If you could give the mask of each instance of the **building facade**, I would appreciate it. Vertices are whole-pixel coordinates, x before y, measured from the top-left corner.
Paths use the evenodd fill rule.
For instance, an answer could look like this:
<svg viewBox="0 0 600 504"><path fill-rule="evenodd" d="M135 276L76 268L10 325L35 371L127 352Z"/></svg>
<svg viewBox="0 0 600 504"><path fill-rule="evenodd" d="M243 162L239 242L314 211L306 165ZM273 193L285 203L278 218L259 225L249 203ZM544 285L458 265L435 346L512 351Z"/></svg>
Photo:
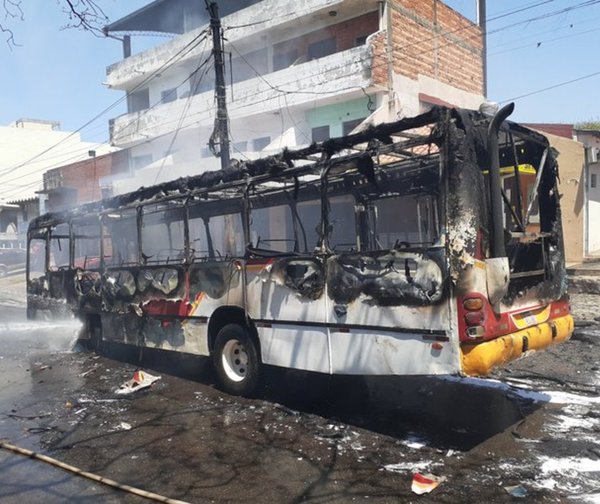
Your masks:
<svg viewBox="0 0 600 504"><path fill-rule="evenodd" d="M435 102L476 109L483 100L482 35L480 27L437 0L266 0L218 1L225 40L227 95L232 158L258 158L286 147L298 147L347 133L370 124L416 115ZM107 68L107 86L128 93L128 113L111 120L111 142L117 147L130 149L132 178L104 179L115 194L220 167L209 146L215 123L214 73L208 14L203 3L195 0L158 0L105 28L107 33L124 38L124 59ZM153 31L173 34L168 41L132 55L130 35Z"/></svg>
<svg viewBox="0 0 600 504"><path fill-rule="evenodd" d="M108 145L81 141L79 133L60 131L60 122L34 119L20 119L6 126L0 126L0 246L22 246L29 221L47 210L44 196L39 194L43 187L43 173L50 169L89 158L91 151L99 155L116 150Z"/></svg>

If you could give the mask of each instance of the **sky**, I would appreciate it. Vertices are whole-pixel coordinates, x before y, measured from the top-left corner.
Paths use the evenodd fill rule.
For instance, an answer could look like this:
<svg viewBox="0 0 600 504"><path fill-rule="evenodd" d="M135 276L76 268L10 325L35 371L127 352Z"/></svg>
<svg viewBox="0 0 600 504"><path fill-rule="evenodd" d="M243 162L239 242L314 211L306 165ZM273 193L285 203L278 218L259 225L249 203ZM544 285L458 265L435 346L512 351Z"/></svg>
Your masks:
<svg viewBox="0 0 600 504"><path fill-rule="evenodd" d="M524 122L560 122L573 123L589 120L600 120L600 67L596 52L600 45L600 0L488 0L488 98L501 103L515 98L516 109L511 119ZM74 131L82 127L122 96L122 92L107 89L102 84L105 79L107 66L120 60L123 54L120 41L108 38L99 38L88 32L65 27L69 22L59 0L22 0L24 20L0 17L0 24L11 28L18 46L11 48L0 37L0 56L2 63L0 125L6 125L20 118L30 118L60 121L62 131ZM101 143L108 141L108 119L126 112L122 104L92 122L81 131L84 140ZM97 0L110 20L114 21L147 4L151 0ZM472 20L476 20L476 0L446 0L447 4ZM164 41L164 37L153 37L138 41L133 37L133 50ZM575 80L571 83L541 92L545 88Z"/></svg>

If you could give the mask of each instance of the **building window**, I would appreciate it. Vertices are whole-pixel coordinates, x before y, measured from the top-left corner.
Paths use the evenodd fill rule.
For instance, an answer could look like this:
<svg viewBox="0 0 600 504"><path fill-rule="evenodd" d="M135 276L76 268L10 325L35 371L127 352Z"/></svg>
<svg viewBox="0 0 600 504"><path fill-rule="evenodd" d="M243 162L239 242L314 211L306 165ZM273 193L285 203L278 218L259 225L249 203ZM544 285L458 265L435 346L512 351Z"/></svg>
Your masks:
<svg viewBox="0 0 600 504"><path fill-rule="evenodd" d="M151 154L146 154L148 155L133 156L131 159L132 169L136 170L140 169L150 164L150 162L151 164L153 159Z"/></svg>
<svg viewBox="0 0 600 504"><path fill-rule="evenodd" d="M308 48L308 59L311 60L321 58L336 52L336 38L332 37L321 41L310 44Z"/></svg>
<svg viewBox="0 0 600 504"><path fill-rule="evenodd" d="M129 93L127 96L128 108L129 113L147 109L149 108L149 91L148 88Z"/></svg>
<svg viewBox="0 0 600 504"><path fill-rule="evenodd" d="M275 71L287 68L293 64L298 58L298 50L295 48L287 52L277 53L273 55L273 71Z"/></svg>
<svg viewBox="0 0 600 504"><path fill-rule="evenodd" d="M591 178L590 183L591 188L596 188L597 184L597 175L595 174L591 174Z"/></svg>
<svg viewBox="0 0 600 504"><path fill-rule="evenodd" d="M172 89L165 90L161 92L161 103L167 103L175 101L177 98L177 89L175 88L170 88Z"/></svg>
<svg viewBox="0 0 600 504"><path fill-rule="evenodd" d="M329 125L325 125L327 126L323 126L312 128L312 142L322 142L328 140L330 137L330 129Z"/></svg>
<svg viewBox="0 0 600 504"><path fill-rule="evenodd" d="M254 139L252 142L253 150L256 151L261 151L268 146L271 142L271 138L268 136Z"/></svg>
<svg viewBox="0 0 600 504"><path fill-rule="evenodd" d="M357 119L346 121L342 123L343 130L343 134L344 136L349 134L360 124L366 119L364 118L360 118L358 119Z"/></svg>
<svg viewBox="0 0 600 504"><path fill-rule="evenodd" d="M362 36L360 36L355 39L355 47L358 47L366 44L367 38L366 34Z"/></svg>
<svg viewBox="0 0 600 504"><path fill-rule="evenodd" d="M234 151L239 152L245 152L247 151L248 143L247 141L239 141L241 142L237 142L233 143L233 147Z"/></svg>

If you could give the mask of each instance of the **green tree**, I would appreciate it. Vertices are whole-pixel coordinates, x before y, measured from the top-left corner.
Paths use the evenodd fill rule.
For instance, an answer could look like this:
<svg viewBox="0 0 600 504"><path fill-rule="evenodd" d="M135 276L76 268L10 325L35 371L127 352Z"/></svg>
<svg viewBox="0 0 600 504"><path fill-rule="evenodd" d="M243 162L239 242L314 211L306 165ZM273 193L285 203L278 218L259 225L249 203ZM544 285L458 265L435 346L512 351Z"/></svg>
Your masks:
<svg viewBox="0 0 600 504"><path fill-rule="evenodd" d="M588 120L579 122L575 124L575 128L577 129L594 130L599 130L600 132L600 118L595 118Z"/></svg>

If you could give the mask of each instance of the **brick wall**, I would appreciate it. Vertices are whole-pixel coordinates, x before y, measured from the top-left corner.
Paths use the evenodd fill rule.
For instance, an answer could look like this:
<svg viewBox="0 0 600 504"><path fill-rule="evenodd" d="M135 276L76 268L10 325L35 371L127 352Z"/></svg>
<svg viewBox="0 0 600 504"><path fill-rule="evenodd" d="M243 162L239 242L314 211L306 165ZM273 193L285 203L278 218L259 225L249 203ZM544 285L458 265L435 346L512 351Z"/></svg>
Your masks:
<svg viewBox="0 0 600 504"><path fill-rule="evenodd" d="M60 180L60 188L48 190L48 211L59 210L67 207L101 199L101 189L99 183L100 178L106 176L124 172L128 170L128 150L123 150L89 159L54 169L48 174Z"/></svg>
<svg viewBox="0 0 600 504"><path fill-rule="evenodd" d="M416 80L419 74L428 76L465 91L479 94L483 93L482 50L482 35L479 27L438 0L391 0L393 59L394 73ZM374 45L374 66L385 62L385 42L382 46ZM386 76L374 68L374 73L378 79ZM379 84L384 84L385 80L375 80ZM380 38L385 41L385 37Z"/></svg>

